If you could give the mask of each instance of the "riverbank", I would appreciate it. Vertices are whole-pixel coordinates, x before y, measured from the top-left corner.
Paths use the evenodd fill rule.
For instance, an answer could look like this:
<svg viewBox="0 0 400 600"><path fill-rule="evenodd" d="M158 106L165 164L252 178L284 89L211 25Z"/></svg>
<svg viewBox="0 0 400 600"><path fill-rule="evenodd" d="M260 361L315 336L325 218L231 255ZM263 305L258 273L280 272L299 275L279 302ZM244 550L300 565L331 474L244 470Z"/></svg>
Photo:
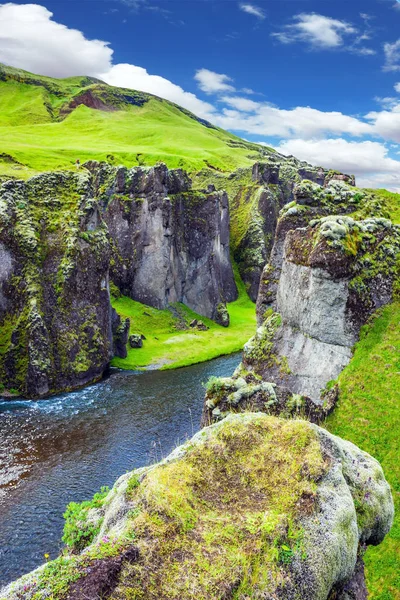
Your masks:
<svg viewBox="0 0 400 600"><path fill-rule="evenodd" d="M377 318L363 328L360 340L356 345L354 356L338 379L341 391L339 404L326 423L328 430L337 435L352 442L376 458L382 466L386 477L392 488L396 511L395 520L392 530L380 546L368 549L365 558L368 588L371 600L394 600L399 598L400 588L399 556L400 532L400 474L399 463L400 447L399 442L400 420L399 406L400 400L400 366L399 343L400 302L396 302L379 311Z"/></svg>
<svg viewBox="0 0 400 600"><path fill-rule="evenodd" d="M238 299L227 305L230 317L230 324L228 328L223 327L210 320L195 313L182 304L174 304L167 310L158 310L139 303L123 296L112 300L113 306L121 316L131 318L131 334L138 333L145 337L142 348L129 348L127 359L114 358L112 366L124 369L171 369L188 366L240 351L249 338L254 335L256 324L255 305L248 296L244 285L236 271L235 278L239 293ZM195 319L202 321L208 330L204 331L188 326Z"/></svg>

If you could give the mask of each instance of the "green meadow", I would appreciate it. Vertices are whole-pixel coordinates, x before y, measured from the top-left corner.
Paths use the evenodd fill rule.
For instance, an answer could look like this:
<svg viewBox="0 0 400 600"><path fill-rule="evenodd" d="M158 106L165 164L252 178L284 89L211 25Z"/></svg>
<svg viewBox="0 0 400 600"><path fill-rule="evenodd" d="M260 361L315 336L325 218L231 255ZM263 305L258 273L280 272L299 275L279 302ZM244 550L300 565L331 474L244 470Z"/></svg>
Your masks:
<svg viewBox="0 0 400 600"><path fill-rule="evenodd" d="M172 310L158 310L144 305L125 297L113 300L113 305L119 314L131 319L131 333L142 333L146 338L141 349L129 349L127 359L115 358L112 363L113 366L125 369L142 369L150 367L155 368L168 369L186 366L242 350L243 346L254 334L256 325L255 306L249 298L242 283L236 271L236 280L239 292L239 296L237 300L227 305L230 316L230 326L225 328L208 319L198 315L182 304L172 304ZM183 323L187 325L194 319L200 319L209 329L205 331L189 328L184 330L180 329Z"/></svg>

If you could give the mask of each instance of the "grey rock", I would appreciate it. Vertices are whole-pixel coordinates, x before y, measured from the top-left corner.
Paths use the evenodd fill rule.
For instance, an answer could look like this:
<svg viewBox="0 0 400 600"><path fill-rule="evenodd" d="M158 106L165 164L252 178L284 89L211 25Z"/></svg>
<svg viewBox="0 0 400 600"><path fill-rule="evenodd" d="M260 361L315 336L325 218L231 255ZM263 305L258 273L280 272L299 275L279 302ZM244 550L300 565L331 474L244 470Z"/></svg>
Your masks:
<svg viewBox="0 0 400 600"><path fill-rule="evenodd" d="M142 338L140 334L131 334L129 338L129 343L131 348L142 348L143 346L143 342Z"/></svg>

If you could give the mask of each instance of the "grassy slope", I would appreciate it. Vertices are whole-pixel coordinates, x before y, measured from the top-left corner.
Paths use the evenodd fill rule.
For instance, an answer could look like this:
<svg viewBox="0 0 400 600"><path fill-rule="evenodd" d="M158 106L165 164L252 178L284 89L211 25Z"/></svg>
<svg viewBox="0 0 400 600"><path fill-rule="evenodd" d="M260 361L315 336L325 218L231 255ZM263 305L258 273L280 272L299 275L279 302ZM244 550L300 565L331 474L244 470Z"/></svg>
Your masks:
<svg viewBox="0 0 400 600"><path fill-rule="evenodd" d="M174 305L188 323L194 318L201 319L210 329L206 331L190 330L178 331L175 326L177 321L169 310L161 311L144 305L124 297L114 301L113 305L118 313L131 319L131 333L141 333L145 335L146 339L141 349L130 349L127 359L114 359L112 364L117 367L128 369L142 368L151 365L158 365L165 369L180 367L208 360L224 354L242 350L243 346L254 333L256 324L255 311L255 306L248 297L243 284L236 274L236 279L239 290L239 299L227 305L231 320L230 328L225 328L204 317L200 317L183 305Z"/></svg>
<svg viewBox="0 0 400 600"><path fill-rule="evenodd" d="M254 144L247 143L233 135L217 128L207 127L174 104L151 95L139 93L140 98L147 100L142 106L134 106L119 101L118 96L127 92L119 88L91 84L90 89L98 92L101 87L109 91L110 107L118 106L120 110L106 111L93 109L80 105L67 116L60 116L59 109L67 104L77 93L88 89L87 81L77 78L58 80L31 75L22 71L6 68L0 66L0 155L5 152L22 165L0 160L0 175L13 175L23 179L37 172L72 167L78 157L82 162L89 159L104 160L112 154L116 163L131 166L141 164L152 165L162 160L171 168L181 167L193 172L211 165L216 169L229 172L241 166L250 166L266 150ZM5 79L1 80L2 69Z"/></svg>
<svg viewBox="0 0 400 600"><path fill-rule="evenodd" d="M400 598L400 473L399 464L400 446L399 442L400 426L400 301L384 308L372 323L364 327L351 362L339 377L341 393L339 405L327 422L327 429L345 439L348 439L375 457L381 464L393 490L397 514L392 531L380 546L368 550L366 554L367 580L371 599L380 600L392 600Z"/></svg>

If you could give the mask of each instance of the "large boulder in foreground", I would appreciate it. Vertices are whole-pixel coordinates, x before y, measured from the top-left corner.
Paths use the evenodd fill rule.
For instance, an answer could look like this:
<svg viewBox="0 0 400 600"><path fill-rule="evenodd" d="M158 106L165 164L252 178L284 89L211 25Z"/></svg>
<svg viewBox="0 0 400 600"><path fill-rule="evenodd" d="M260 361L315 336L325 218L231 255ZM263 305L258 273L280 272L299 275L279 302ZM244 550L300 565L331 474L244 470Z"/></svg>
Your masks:
<svg viewBox="0 0 400 600"><path fill-rule="evenodd" d="M3 600L111 598L117 600L132 598L188 600L247 599L281 600L299 598L306 600L349 599L365 600L366 594L361 557L365 546L379 544L391 528L394 502L378 461L351 444L306 421L284 420L258 413L244 415L231 415L219 423L203 430L159 464L123 475L106 496L98 496L91 509L74 506L69 510L65 539L72 545L71 552L43 566L4 589L0 596Z"/></svg>

